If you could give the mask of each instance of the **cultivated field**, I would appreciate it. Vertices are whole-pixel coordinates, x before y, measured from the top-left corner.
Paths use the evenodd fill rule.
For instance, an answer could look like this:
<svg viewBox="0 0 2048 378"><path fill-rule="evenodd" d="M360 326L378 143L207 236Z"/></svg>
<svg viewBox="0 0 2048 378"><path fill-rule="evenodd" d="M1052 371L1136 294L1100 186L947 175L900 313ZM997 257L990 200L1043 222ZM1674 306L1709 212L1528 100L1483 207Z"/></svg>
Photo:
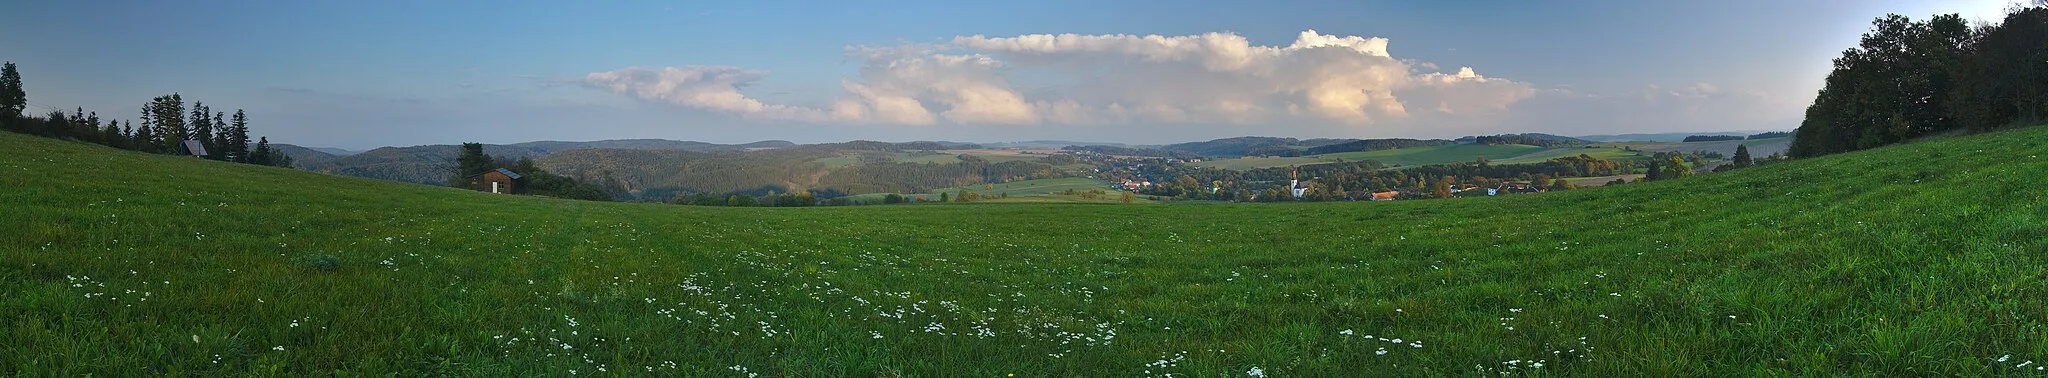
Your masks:
<svg viewBox="0 0 2048 378"><path fill-rule="evenodd" d="M1430 201L1177 205L989 204L786 208L735 208L581 202L499 195L135 153L0 132L0 363L0 375L69 376L249 375L1120 376L1415 376L1519 374L1581 376L2040 376L2048 346L2048 126L1932 141L1668 181L1558 193Z"/></svg>

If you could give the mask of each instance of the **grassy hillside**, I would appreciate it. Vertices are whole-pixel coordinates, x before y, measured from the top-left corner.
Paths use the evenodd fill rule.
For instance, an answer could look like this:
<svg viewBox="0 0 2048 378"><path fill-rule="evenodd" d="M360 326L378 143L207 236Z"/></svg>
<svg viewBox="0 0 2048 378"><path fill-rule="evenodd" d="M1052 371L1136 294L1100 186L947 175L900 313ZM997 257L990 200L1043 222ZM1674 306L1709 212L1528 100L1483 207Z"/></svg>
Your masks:
<svg viewBox="0 0 2048 378"><path fill-rule="evenodd" d="M1255 369L1273 376L1532 374L1586 376L2036 376L2048 358L2048 323L2048 126L1933 141L1669 181L1537 195L1428 201L1168 206L1018 204L788 208L725 208L582 202L516 197L134 153L0 133L0 314L0 375L506 375L1023 376L1243 375Z"/></svg>

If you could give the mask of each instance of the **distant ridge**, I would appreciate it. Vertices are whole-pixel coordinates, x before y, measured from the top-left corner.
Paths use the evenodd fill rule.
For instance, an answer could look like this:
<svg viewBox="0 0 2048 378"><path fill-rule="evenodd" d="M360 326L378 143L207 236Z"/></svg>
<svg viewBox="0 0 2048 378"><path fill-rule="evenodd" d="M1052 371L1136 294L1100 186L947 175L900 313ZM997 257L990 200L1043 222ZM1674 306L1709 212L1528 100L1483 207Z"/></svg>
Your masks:
<svg viewBox="0 0 2048 378"><path fill-rule="evenodd" d="M1729 132L1686 132L1664 133L1645 133L1579 136L1575 138L1596 142L1624 142L1629 141L1652 142L1681 142L1685 137L1699 135L1730 136L1746 136L1754 133L1727 131Z"/></svg>

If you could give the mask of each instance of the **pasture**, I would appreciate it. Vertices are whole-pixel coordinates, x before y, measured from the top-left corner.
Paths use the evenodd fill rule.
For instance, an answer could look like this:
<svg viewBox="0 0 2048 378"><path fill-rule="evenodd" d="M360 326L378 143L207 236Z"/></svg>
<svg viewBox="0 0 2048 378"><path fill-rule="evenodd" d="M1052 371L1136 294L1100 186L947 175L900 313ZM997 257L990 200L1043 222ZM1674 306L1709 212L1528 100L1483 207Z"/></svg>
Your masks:
<svg viewBox="0 0 2048 378"><path fill-rule="evenodd" d="M2048 353L2048 159L2048 126L1951 138L1667 181L1559 193L1424 201L1179 205L996 204L782 208L735 208L584 202L511 196L153 155L0 132L0 326L0 375L77 376L221 375L1113 376L1537 375L1542 376L2039 376Z"/></svg>

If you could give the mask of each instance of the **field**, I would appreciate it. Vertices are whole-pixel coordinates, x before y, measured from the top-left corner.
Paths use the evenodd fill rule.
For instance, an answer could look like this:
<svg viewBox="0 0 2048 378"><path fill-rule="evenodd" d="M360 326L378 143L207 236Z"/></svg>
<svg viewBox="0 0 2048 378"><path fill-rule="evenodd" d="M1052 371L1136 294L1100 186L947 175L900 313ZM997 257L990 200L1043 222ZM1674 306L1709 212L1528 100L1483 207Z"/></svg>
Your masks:
<svg viewBox="0 0 2048 378"><path fill-rule="evenodd" d="M0 132L0 341L0 376L312 375L1017 376L1426 376L1459 375L1616 376L2040 376L2048 359L2048 244L2048 126L1978 136L1950 138L1647 184L1530 195L1422 201L1261 204L987 204L788 208L731 208L583 202L509 196L134 153Z"/></svg>

